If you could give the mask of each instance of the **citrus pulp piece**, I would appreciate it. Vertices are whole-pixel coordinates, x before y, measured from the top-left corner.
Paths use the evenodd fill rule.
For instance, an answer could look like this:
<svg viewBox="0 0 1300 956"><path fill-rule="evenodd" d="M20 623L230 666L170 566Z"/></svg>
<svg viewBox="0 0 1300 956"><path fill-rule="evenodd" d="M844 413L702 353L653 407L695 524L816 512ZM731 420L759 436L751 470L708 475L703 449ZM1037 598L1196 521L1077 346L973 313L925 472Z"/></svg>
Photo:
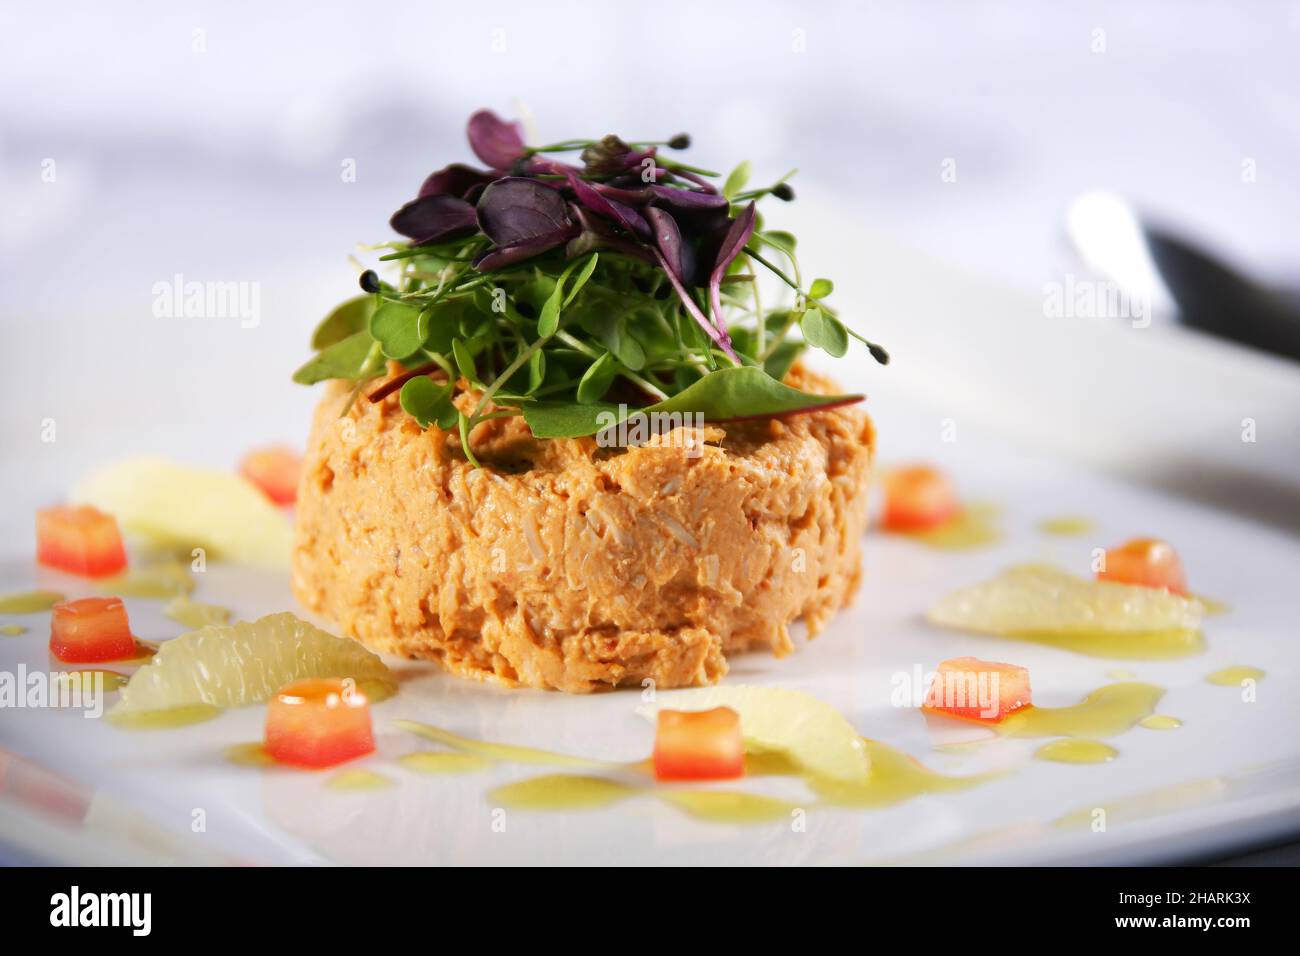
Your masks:
<svg viewBox="0 0 1300 956"><path fill-rule="evenodd" d="M1082 632L1141 633L1199 629L1205 610L1199 601L1152 588L1080 578L1051 566L1023 565L1010 568L988 581L952 592L939 601L927 614L928 620L942 626L997 635Z"/></svg>
<svg viewBox="0 0 1300 956"><path fill-rule="evenodd" d="M146 537L159 547L183 549L204 548L210 558L262 567L287 568L293 532L285 515L248 481L232 473L187 467L154 456L120 460L94 471L72 490L73 502L91 504L115 516L126 531Z"/></svg>
<svg viewBox="0 0 1300 956"><path fill-rule="evenodd" d="M119 718L198 705L218 708L243 706L267 701L279 689L292 681L314 677L354 678L363 689L374 685L391 690L392 674L378 657L351 639L336 637L284 611L250 622L204 627L163 643L150 662L137 670L109 715ZM385 696L371 692L371 699Z"/></svg>
<svg viewBox="0 0 1300 956"><path fill-rule="evenodd" d="M865 743L851 723L833 707L805 693L789 689L737 685L693 689L660 693L659 705L665 709L700 711L721 707L731 708L740 715L741 734L748 751L767 752L778 751L793 759L806 772L833 780L860 781L869 773L870 763Z"/></svg>

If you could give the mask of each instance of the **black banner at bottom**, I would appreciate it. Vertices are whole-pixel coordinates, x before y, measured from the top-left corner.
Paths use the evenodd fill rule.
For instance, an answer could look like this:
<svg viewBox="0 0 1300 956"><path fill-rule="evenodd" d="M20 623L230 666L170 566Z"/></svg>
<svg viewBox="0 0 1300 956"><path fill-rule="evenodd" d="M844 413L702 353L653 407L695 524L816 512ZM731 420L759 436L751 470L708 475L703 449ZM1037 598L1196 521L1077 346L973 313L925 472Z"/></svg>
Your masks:
<svg viewBox="0 0 1300 956"><path fill-rule="evenodd" d="M708 931L689 930L698 942L714 937L732 948L738 940L772 931L778 922L818 934L856 925L865 933L941 934L952 944L957 933L1015 934L1030 928L1050 930L1067 940L1133 935L1183 940L1193 934L1229 941L1260 929L1278 931L1290 923L1296 870L1257 868L999 869L779 870L742 874L701 869L594 874L573 868L557 879L539 880L537 873L485 870L244 869L13 869L0 871L6 929L22 938L32 934L129 941L150 939L211 945L285 939L300 945L317 939L335 946L357 937L445 927L459 937L480 926L495 940L510 934L529 946L527 926L541 926L554 946L554 933L587 940L592 933L677 938L697 919Z"/></svg>

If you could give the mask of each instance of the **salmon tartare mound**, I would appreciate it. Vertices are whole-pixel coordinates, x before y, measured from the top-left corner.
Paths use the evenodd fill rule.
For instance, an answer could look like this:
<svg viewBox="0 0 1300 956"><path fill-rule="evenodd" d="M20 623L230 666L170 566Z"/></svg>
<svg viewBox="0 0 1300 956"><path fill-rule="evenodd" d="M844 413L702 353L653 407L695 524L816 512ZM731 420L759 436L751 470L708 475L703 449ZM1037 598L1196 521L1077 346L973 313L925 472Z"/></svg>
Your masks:
<svg viewBox="0 0 1300 956"><path fill-rule="evenodd" d="M420 426L400 409L396 396L350 405L347 383L334 382L316 412L299 493L292 582L296 597L375 651L437 661L455 674L578 693L649 681L665 688L713 683L727 672L727 655L765 646L781 657L792 650L789 625L801 618L813 636L856 591L874 437L869 418L854 408L833 408L785 417L712 425L693 437L671 432L635 447L601 447L593 437L537 440L518 417L480 423L471 440L480 468L469 463L454 432ZM830 383L796 365L786 381L811 393L830 394Z"/></svg>

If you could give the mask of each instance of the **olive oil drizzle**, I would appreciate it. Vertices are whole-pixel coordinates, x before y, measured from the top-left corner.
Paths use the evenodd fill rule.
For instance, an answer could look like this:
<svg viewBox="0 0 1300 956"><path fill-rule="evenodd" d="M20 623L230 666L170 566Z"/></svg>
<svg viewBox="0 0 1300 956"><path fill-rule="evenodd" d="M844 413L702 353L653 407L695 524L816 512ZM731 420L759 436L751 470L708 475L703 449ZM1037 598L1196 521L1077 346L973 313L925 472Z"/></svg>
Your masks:
<svg viewBox="0 0 1300 956"><path fill-rule="evenodd" d="M275 765L276 761L266 750L261 740L247 743L233 745L227 748L223 753L224 758L229 762L238 766L255 767L263 767Z"/></svg>
<svg viewBox="0 0 1300 956"><path fill-rule="evenodd" d="M65 594L49 590L33 590L25 592L7 594L0 596L0 613L7 614L30 614L39 613L51 610L54 605L65 600Z"/></svg>
<svg viewBox="0 0 1300 956"><path fill-rule="evenodd" d="M1155 631L1073 630L1049 631L1018 631L1000 635L1012 639L1055 647L1085 655L1122 660L1158 660L1177 659L1202 653L1206 646L1203 634L1199 629L1176 628Z"/></svg>
<svg viewBox="0 0 1300 956"><path fill-rule="evenodd" d="M746 777L785 776L801 778L813 798L805 803L732 789L667 785L654 782L650 760L625 763L595 760L531 747L480 740L417 721L397 720L397 727L448 749L413 752L398 758L397 765L418 773L461 773L477 771L498 762L563 768L559 771L530 777L492 788L486 798L496 806L525 811L567 811L605 808L636 797L655 799L702 821L756 825L789 819L796 812L816 805L878 810L926 794L958 792L1007 775L1007 770L953 777L933 770L906 753L875 740L863 739L870 770L859 780L834 780L804 771L790 753L755 749L746 754ZM1065 707L1026 707L990 728L1002 737L1056 738L1038 749L1036 758L1073 763L1097 763L1113 759L1119 752L1094 737L1115 735L1151 718L1164 690L1139 681L1106 685L1087 695L1079 704ZM392 785L392 780L372 771L358 769L337 774L327 785L336 789L374 789ZM228 749L226 759L238 764L262 767L272 762L258 743Z"/></svg>
<svg viewBox="0 0 1300 956"><path fill-rule="evenodd" d="M923 530L891 532L903 535L929 547L942 550L968 550L988 546L1001 539L1001 533L994 522L1001 510L995 505L987 503L972 503L963 508L958 514L946 522L935 527Z"/></svg>
<svg viewBox="0 0 1300 956"><path fill-rule="evenodd" d="M834 781L825 778L805 777L805 782L827 805L865 809L877 809L897 804L921 795L964 790L1006 775L1005 770L965 776L948 776L926 767L909 755L878 741L864 738L870 761L870 772L861 782Z"/></svg>
<svg viewBox="0 0 1300 956"><path fill-rule="evenodd" d="M595 809L611 805L640 793L640 788L605 777L589 775L557 773L533 777L495 788L488 793L488 800L495 805L518 810L562 810Z"/></svg>
<svg viewBox="0 0 1300 956"><path fill-rule="evenodd" d="M114 671L95 668L62 672L61 679L69 681L77 681L81 683L83 691L93 690L95 680L102 680L102 691L111 692L118 690L128 682L128 676Z"/></svg>
<svg viewBox="0 0 1300 956"><path fill-rule="evenodd" d="M202 722L213 719L222 713L222 708L204 704L196 704L160 710L119 713L108 712L104 719L121 729L142 730L153 730L170 729Z"/></svg>
<svg viewBox="0 0 1300 956"><path fill-rule="evenodd" d="M1076 764L1090 764L1106 762L1115 758L1119 753L1116 749L1101 741L1087 738L1059 738L1044 744L1035 751L1034 757L1040 760Z"/></svg>
<svg viewBox="0 0 1300 956"><path fill-rule="evenodd" d="M648 761L618 764L591 760L536 749L476 740L413 721L397 721L403 729L468 754L506 762L601 769L625 775L623 779L592 774L556 773L529 778L492 789L487 796L492 803L512 809L557 811L603 807L641 795L660 800L700 820L753 825L787 818L797 809L818 804L816 800L803 804L743 791L655 785L648 778ZM838 781L803 773L790 755L770 750L746 754L746 776L799 776L824 805L871 809L892 805L922 794L962 790L1004 775L1000 772L952 778L925 767L912 757L878 741L864 740L872 768L862 782Z"/></svg>
<svg viewBox="0 0 1300 956"><path fill-rule="evenodd" d="M1240 686L1247 681L1259 681L1266 676L1263 670L1245 665L1235 665L1212 672L1204 678L1209 683L1221 686Z"/></svg>
<svg viewBox="0 0 1300 956"><path fill-rule="evenodd" d="M176 560L164 560L129 570L117 576L103 580L97 584L97 589L102 593L118 596L152 599L173 599L193 592L195 583L186 565Z"/></svg>
<svg viewBox="0 0 1300 956"><path fill-rule="evenodd" d="M1089 518L1073 515L1062 515L1044 519L1038 524L1041 532L1048 535L1069 537L1085 535L1094 530L1094 524Z"/></svg>
<svg viewBox="0 0 1300 956"><path fill-rule="evenodd" d="M464 752L499 761L569 767L600 768L615 768L621 765L527 747L483 741L461 735L424 723L408 720L396 720L395 726L428 740Z"/></svg>
<svg viewBox="0 0 1300 956"><path fill-rule="evenodd" d="M486 757L471 753L420 751L401 756L396 760L399 765L411 771L426 774L458 774L472 772L490 767L493 762Z"/></svg>
<svg viewBox="0 0 1300 956"><path fill-rule="evenodd" d="M1178 718L1166 715L1153 714L1139 721L1139 726L1148 729L1162 731L1176 729L1182 727L1182 721Z"/></svg>
<svg viewBox="0 0 1300 956"><path fill-rule="evenodd" d="M658 799L695 818L710 822L737 824L760 824L790 819L801 807L794 802L767 796L729 790L696 789L692 790L665 790L654 793Z"/></svg>
<svg viewBox="0 0 1300 956"><path fill-rule="evenodd" d="M1074 738L1110 737L1126 731L1151 715L1164 693L1163 688L1142 682L1124 682L1104 686L1090 693L1079 704L1065 707L1044 707L1032 706L1016 711L991 728L1001 736L1027 738L1059 737Z"/></svg>
<svg viewBox="0 0 1300 956"><path fill-rule="evenodd" d="M392 786L394 781L390 778L371 770L355 768L339 772L329 779L326 784L329 788L337 790L370 790L385 789Z"/></svg>

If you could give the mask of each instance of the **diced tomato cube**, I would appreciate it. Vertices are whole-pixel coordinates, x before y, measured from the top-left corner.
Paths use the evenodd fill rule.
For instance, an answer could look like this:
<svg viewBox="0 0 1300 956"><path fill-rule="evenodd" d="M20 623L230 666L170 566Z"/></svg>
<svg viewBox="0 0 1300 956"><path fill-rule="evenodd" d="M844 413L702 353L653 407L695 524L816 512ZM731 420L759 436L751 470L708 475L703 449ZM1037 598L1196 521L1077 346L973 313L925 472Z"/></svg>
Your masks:
<svg viewBox="0 0 1300 956"><path fill-rule="evenodd" d="M1162 540L1150 538L1135 538L1116 548L1106 549L1104 557L1104 565L1096 574L1098 580L1165 589L1173 593L1186 596L1188 592L1184 568L1178 555L1172 546Z"/></svg>
<svg viewBox="0 0 1300 956"><path fill-rule="evenodd" d="M297 453L287 447L275 446L250 451L240 462L239 472L266 494L274 503L282 505L293 504L296 500L298 483L302 467L302 459Z"/></svg>
<svg viewBox="0 0 1300 956"><path fill-rule="evenodd" d="M368 698L351 682L333 678L310 678L289 683L279 690L269 704L265 728L264 744L266 752L276 760L284 763L313 768L329 767L375 751Z"/></svg>
<svg viewBox="0 0 1300 956"><path fill-rule="evenodd" d="M658 780L697 780L738 778L744 775L744 751L738 713L730 708L720 707L705 711L695 712L659 710L653 756L654 773Z"/></svg>
<svg viewBox="0 0 1300 956"><path fill-rule="evenodd" d="M52 608L50 651L57 658L66 662L87 663L136 657L136 641L130 630L127 613L120 597L91 597L57 604Z"/></svg>
<svg viewBox="0 0 1300 956"><path fill-rule="evenodd" d="M957 494L952 484L942 472L929 466L917 465L888 471L883 475L884 503L881 526L887 530L900 531L917 531L939 526L954 518L960 510Z"/></svg>
<svg viewBox="0 0 1300 956"><path fill-rule="evenodd" d="M1027 668L1012 664L985 661L970 656L943 661L936 671L923 707L927 711L994 723L999 722L1016 711L1032 705L1029 675Z"/></svg>
<svg viewBox="0 0 1300 956"><path fill-rule="evenodd" d="M39 510L36 515L37 559L40 563L57 569L88 577L100 577L115 574L125 569L127 560L122 538L115 519L91 506L58 506Z"/></svg>

